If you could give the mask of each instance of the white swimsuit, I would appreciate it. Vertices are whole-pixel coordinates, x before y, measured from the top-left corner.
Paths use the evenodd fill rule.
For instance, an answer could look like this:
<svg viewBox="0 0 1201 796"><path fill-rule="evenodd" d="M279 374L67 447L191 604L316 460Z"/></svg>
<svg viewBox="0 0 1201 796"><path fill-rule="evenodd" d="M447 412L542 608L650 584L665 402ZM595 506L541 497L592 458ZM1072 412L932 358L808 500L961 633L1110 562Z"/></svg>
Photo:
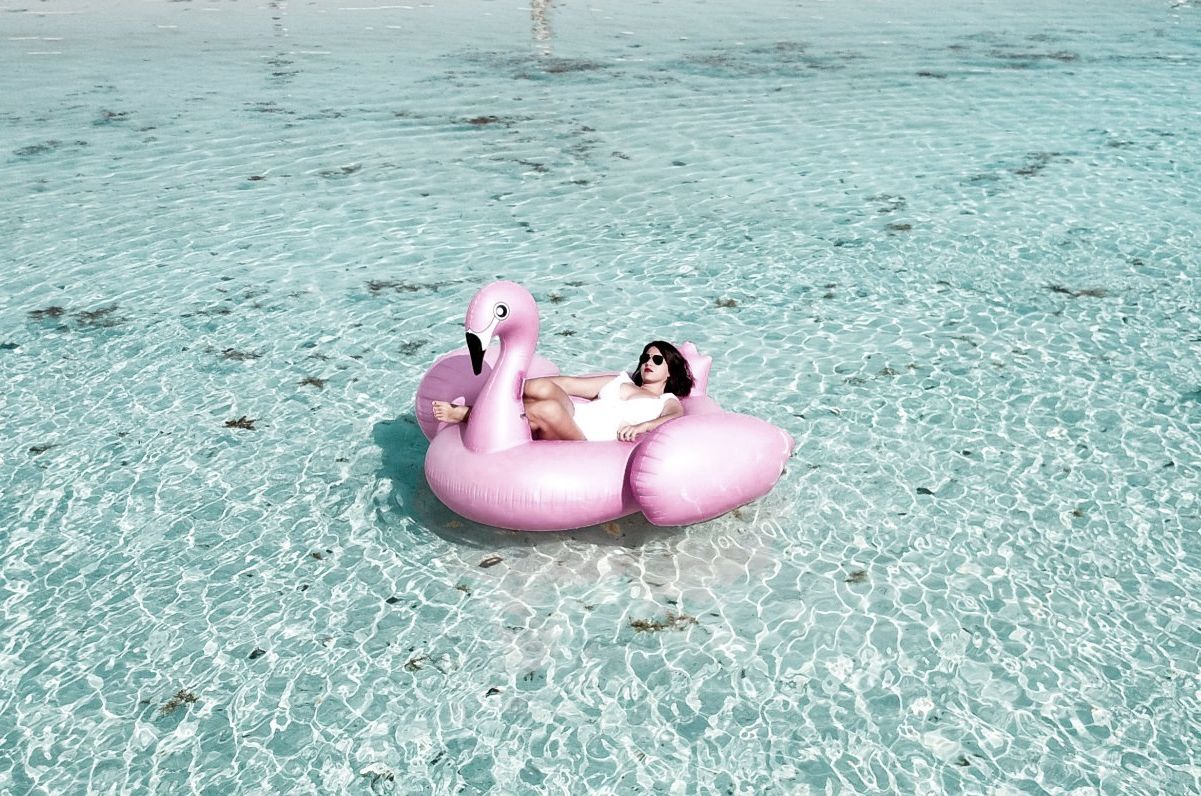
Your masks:
<svg viewBox="0 0 1201 796"><path fill-rule="evenodd" d="M576 404L573 419L589 441L608 441L616 439L618 428L623 425L633 425L651 420L660 416L667 400L676 396L667 392L657 398L643 396L621 399L621 385L625 383L634 384L628 373L619 374L601 388L595 400Z"/></svg>

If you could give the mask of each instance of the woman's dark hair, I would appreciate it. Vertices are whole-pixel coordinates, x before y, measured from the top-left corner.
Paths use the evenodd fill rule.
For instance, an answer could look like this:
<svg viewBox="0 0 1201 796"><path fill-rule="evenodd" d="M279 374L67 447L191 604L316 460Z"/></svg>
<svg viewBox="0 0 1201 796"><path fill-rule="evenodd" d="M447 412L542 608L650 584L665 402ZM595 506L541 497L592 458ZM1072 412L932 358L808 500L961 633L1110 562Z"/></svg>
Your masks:
<svg viewBox="0 0 1201 796"><path fill-rule="evenodd" d="M681 399L689 395L693 386L694 380L687 361L674 345L664 341L656 340L645 345L641 354L646 354L649 349L653 347L658 349L663 356L668 367L668 376L665 386L665 392L669 392ZM642 387L641 367L636 367L631 377L634 384Z"/></svg>

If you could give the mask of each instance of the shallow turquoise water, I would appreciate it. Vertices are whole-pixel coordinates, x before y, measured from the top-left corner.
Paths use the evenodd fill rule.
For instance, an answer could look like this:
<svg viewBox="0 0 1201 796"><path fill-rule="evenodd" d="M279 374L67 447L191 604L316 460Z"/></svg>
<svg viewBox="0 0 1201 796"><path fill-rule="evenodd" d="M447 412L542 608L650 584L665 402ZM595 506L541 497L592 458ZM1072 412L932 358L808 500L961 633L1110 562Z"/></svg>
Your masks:
<svg viewBox="0 0 1201 796"><path fill-rule="evenodd" d="M595 793L1182 793L1201 789L1201 545L1200 178L1201 6L1166 1L985 5L667 2L631 4L121 2L0 0L0 420L0 792ZM799 449L775 491L739 512L687 529L657 529L635 519L570 534L507 534L455 519L427 491L411 395L433 357L460 344L465 305L478 285L500 276L529 285L544 313L540 351L569 373L628 366L646 338L690 339L715 357L711 392L725 407L766 417L795 435Z"/></svg>

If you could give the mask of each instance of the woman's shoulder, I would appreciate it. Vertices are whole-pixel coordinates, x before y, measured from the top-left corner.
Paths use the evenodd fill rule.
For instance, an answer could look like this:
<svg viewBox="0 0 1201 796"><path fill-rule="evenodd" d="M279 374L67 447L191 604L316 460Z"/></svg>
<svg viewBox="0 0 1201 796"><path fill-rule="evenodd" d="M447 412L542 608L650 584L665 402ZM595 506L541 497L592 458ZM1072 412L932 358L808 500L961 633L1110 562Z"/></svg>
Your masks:
<svg viewBox="0 0 1201 796"><path fill-rule="evenodd" d="M622 372L609 377L608 381L602 386L597 395L598 398L621 398L625 384L633 384L628 373Z"/></svg>
<svg viewBox="0 0 1201 796"><path fill-rule="evenodd" d="M640 390L641 388L634 383L629 373L622 371L612 378L611 383L615 385L624 392L625 385L630 385L630 386Z"/></svg>

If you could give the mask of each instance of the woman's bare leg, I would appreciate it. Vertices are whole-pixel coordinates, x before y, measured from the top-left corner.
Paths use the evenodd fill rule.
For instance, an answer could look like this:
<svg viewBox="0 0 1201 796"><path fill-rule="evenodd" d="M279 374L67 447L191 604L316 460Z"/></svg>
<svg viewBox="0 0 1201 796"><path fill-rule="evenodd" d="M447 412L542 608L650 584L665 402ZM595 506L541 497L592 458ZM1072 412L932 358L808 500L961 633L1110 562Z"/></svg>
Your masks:
<svg viewBox="0 0 1201 796"><path fill-rule="evenodd" d="M585 440L585 436L573 419L573 412L563 407L561 403L555 399L543 399L526 402L526 414L532 429L537 431L539 440Z"/></svg>
<svg viewBox="0 0 1201 796"><path fill-rule="evenodd" d="M575 405L566 391L551 376L526 380L523 391L523 403L532 434L535 439L552 440L582 440L587 439L574 420ZM433 401L434 416L442 422L456 423L468 419L471 410L470 406L453 405L443 401Z"/></svg>
<svg viewBox="0 0 1201 796"><path fill-rule="evenodd" d="M463 422L470 414L472 406L466 405L458 405L443 401L433 401L433 413L436 419L442 422L453 423ZM523 403L526 408L539 399L524 398Z"/></svg>
<svg viewBox="0 0 1201 796"><path fill-rule="evenodd" d="M540 377L526 380L523 387L523 400L532 429L536 429L540 439L555 440L582 440L586 438L573 419L575 412L575 405L557 377Z"/></svg>
<svg viewBox="0 0 1201 796"><path fill-rule="evenodd" d="M543 400L552 399L558 401L570 415L574 415L574 405L569 394L562 386L558 377L540 377L526 380L523 386L523 399Z"/></svg>
<svg viewBox="0 0 1201 796"><path fill-rule="evenodd" d="M433 401L433 412L436 419L443 422L456 423L466 420L470 412L471 406L456 405L443 401Z"/></svg>

